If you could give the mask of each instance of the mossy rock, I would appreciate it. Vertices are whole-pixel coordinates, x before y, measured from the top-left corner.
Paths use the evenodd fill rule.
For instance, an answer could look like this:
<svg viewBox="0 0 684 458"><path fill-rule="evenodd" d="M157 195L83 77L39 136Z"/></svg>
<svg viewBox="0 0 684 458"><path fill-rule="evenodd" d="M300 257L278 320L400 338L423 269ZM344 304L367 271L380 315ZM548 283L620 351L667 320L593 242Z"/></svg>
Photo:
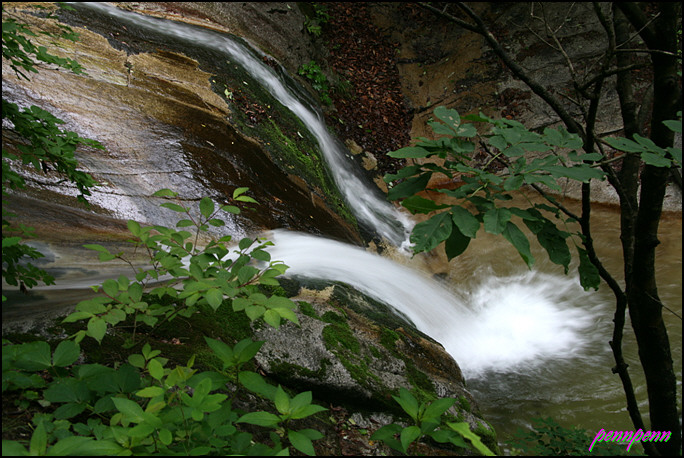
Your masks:
<svg viewBox="0 0 684 458"><path fill-rule="evenodd" d="M256 358L259 367L278 382L298 389L313 391L315 397L337 405L343 405L351 411L372 412L386 412L400 417L404 414L392 397L402 387L408 389L421 400L429 401L442 397L452 397L459 400L449 413L462 421L468 421L472 428L487 429L489 435L495 437L494 433L480 416L475 400L467 390L459 367L442 346L414 328L408 320L392 311L390 307L369 298L345 284L337 283L333 285L316 282L317 288L311 289L313 283L309 282L293 299L301 304L298 311L299 325L288 323L277 329L265 327L255 331L255 338L266 341ZM292 290L294 285L289 284L287 289Z"/></svg>

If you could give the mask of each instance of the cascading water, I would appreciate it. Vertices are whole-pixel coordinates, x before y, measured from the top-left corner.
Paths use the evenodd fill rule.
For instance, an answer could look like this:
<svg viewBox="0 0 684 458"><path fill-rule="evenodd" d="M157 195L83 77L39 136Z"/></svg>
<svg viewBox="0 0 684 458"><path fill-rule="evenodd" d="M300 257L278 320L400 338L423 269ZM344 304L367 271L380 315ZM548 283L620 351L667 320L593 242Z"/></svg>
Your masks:
<svg viewBox="0 0 684 458"><path fill-rule="evenodd" d="M163 35L179 38L198 46L209 47L222 52L234 62L240 65L284 106L291 110L304 124L318 141L322 153L341 193L361 223L366 225L393 244L400 246L405 244L412 227L412 222L408 217L386 201L378 192L367 185L356 168L351 165L345 156L348 152L328 131L322 116L319 111L306 102L303 97L297 95L294 88L286 83L283 78L257 56L258 52L225 35L185 24L162 20L121 10L104 3L78 3L78 4L107 14L118 21L132 23Z"/></svg>
<svg viewBox="0 0 684 458"><path fill-rule="evenodd" d="M531 271L504 278L488 275L469 291L452 291L443 284L416 270L359 248L330 240L277 229L270 237L276 245L268 250L274 259L282 260L289 266L288 275L344 282L375 299L390 305L422 331L441 343L460 365L466 377L477 377L489 371L516 371L533 368L548 359L569 360L583 355L590 338L588 331L596 319L599 309L574 279ZM583 303L584 307L577 307L576 303Z"/></svg>
<svg viewBox="0 0 684 458"><path fill-rule="evenodd" d="M386 303L412 320L418 329L439 341L461 366L466 375L475 376L489 370L511 370L525 365L531 366L548 357L563 359L577 355L586 340L581 331L592 319L592 313L576 311L564 297L569 288L577 295L583 292L573 279L562 277L544 277L531 272L519 278L502 279L493 277L468 293L450 291L441 284L414 270L352 246L311 236L274 230L275 248L271 249L273 259L283 260L290 268L290 274L345 282L376 299ZM75 7L85 7L108 15L117 21L135 25L196 46L207 47L223 52L231 61L240 65L271 93L276 99L298 116L316 138L336 183L358 219L396 246L405 248L412 223L408 217L383 199L381 195L364 181L346 156L346 151L335 138L330 135L318 110L305 101L304 97L262 60L258 53L226 35L185 24L155 18L121 10L103 3L77 3Z"/></svg>

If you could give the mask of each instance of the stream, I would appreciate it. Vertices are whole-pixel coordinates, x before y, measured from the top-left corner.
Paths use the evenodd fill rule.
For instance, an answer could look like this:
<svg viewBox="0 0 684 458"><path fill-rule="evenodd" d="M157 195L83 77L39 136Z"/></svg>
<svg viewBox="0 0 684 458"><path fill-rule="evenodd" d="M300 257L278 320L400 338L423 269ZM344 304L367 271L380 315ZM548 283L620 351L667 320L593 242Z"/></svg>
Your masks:
<svg viewBox="0 0 684 458"><path fill-rule="evenodd" d="M569 275L547 260L537 245L535 269L529 271L511 246L502 238L480 233L464 254L451 262L446 277L435 278L425 266L425 257L406 255L407 238L413 224L408 216L392 205L357 172L340 142L331 136L319 112L260 58L257 52L223 34L179 23L143 16L102 4L78 4L74 7L90 9L95 14L108 14L113 20L142 27L186 41L216 48L239 64L303 121L314 135L341 192L359 220L398 248L391 257L382 257L358 247L302 233L275 230L266 235L276 243L270 251L274 259L283 260L290 268L290 275L346 282L372 297L388 304L413 321L417 328L440 342L461 366L469 389L479 403L484 415L497 430L500 442L507 440L518 427L530 427L532 418L552 416L564 427L580 426L590 431L632 429L618 377L610 372L613 362L608 342L611 337L614 300L605 284L596 292L584 292L573 269ZM661 225L661 243L658 253L658 270L661 300L674 312L682 315L681 213L665 217ZM593 213L598 251L606 260L606 267L617 276L622 271L619 247L615 246L618 213L604 206ZM665 312L680 390L682 323L673 313ZM639 399L645 401L645 388L628 322L624 345ZM74 291L94 283L92 266L84 266L82 274L60 284L60 289ZM3 308L3 318L17 312ZM64 304L73 300L73 296L61 299Z"/></svg>

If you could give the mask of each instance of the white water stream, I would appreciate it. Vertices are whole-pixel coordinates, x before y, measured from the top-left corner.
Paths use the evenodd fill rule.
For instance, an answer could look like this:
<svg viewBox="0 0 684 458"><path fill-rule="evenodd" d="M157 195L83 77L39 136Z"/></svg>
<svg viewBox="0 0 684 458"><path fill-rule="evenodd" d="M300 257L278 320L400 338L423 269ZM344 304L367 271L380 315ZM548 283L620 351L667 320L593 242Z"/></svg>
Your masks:
<svg viewBox="0 0 684 458"><path fill-rule="evenodd" d="M264 63L258 51L248 48L238 41L221 34L182 23L158 19L118 9L106 3L78 3L87 7L106 14L120 22L134 24L163 35L181 39L190 44L203 47L210 47L225 54L229 60L240 65L284 106L293 112L304 124L318 141L321 152L340 191L359 221L375 231L392 243L399 246L405 244L412 227L411 219L385 200L383 196L364 181L358 170L346 157L348 151L329 133L322 116L319 111L309 104L270 67Z"/></svg>
<svg viewBox="0 0 684 458"><path fill-rule="evenodd" d="M457 291L419 271L362 249L338 242L308 235L279 230L273 232L272 239L275 246L268 249L274 259L282 260L291 268L286 272L290 275L344 282L375 299L391 306L414 323L417 328L441 343L460 365L466 378L480 376L489 371L515 371L533 368L548 359L563 360L583 356L586 344L590 341L586 332L596 320L598 309L574 278L529 271L505 277L486 275L480 283L467 290ZM576 307L577 303L584 303L585 307Z"/></svg>

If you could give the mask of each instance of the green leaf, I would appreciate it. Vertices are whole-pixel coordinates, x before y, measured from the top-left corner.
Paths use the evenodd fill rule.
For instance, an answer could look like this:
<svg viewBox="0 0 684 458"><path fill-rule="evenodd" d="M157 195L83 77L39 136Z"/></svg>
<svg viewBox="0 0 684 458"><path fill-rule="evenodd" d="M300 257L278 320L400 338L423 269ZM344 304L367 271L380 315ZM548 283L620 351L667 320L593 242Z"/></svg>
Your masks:
<svg viewBox="0 0 684 458"><path fill-rule="evenodd" d="M400 425L394 424L390 424L382 427L375 432L371 436L371 440L382 441L389 446L395 450L405 453L405 450L402 450L401 444L393 436L400 434L402 429Z"/></svg>
<svg viewBox="0 0 684 458"><path fill-rule="evenodd" d="M89 321L87 325L87 334L91 337L98 341L100 344L106 332L107 325L103 318L96 317L92 317Z"/></svg>
<svg viewBox="0 0 684 458"><path fill-rule="evenodd" d="M208 345L215 354L222 360L224 364L224 368L231 367L235 365L234 353L232 348L225 343L205 336L204 338Z"/></svg>
<svg viewBox="0 0 684 458"><path fill-rule="evenodd" d="M246 284L253 279L255 275L259 274L259 270L252 266L243 266L238 272L238 279L241 284Z"/></svg>
<svg viewBox="0 0 684 458"><path fill-rule="evenodd" d="M394 158L422 158L427 157L434 154L421 147L411 146L409 147L401 148L401 149L387 153L388 156Z"/></svg>
<svg viewBox="0 0 684 458"><path fill-rule="evenodd" d="M547 222L543 227L536 235L540 244L547 252L551 261L556 264L563 266L567 275L569 264L571 260L571 254L566 241L564 235L554 224Z"/></svg>
<svg viewBox="0 0 684 458"><path fill-rule="evenodd" d="M679 120L669 120L663 121L663 125L664 123L668 128L674 132L682 133L682 121L681 119Z"/></svg>
<svg viewBox="0 0 684 458"><path fill-rule="evenodd" d="M163 366L157 359L153 359L149 361L147 369L152 377L157 380L161 380L164 375L164 371Z"/></svg>
<svg viewBox="0 0 684 458"><path fill-rule="evenodd" d="M105 294L113 298L117 296L119 292L119 285L115 280L109 279L104 282L103 281L102 287Z"/></svg>
<svg viewBox="0 0 684 458"><path fill-rule="evenodd" d="M237 207L232 205L225 205L221 207L221 210L234 214L240 214L241 212L240 208Z"/></svg>
<svg viewBox="0 0 684 458"><path fill-rule="evenodd" d="M445 252L449 261L463 253L466 249L471 239L470 237L464 235L454 223L450 236L446 239L445 246Z"/></svg>
<svg viewBox="0 0 684 458"><path fill-rule="evenodd" d="M411 177L389 189L388 194L388 199L392 200L396 200L411 196L421 191L423 191L429 182L432 172L427 172L415 177Z"/></svg>
<svg viewBox="0 0 684 458"><path fill-rule="evenodd" d="M598 290L600 283L600 276L597 268L590 260L587 251L577 246L577 250L579 255L579 265L578 270L580 278L580 283L586 292L590 289Z"/></svg>
<svg viewBox="0 0 684 458"><path fill-rule="evenodd" d="M645 164L650 165L656 167L671 167L671 161L667 158L660 154L648 152L641 153L641 158Z"/></svg>
<svg viewBox="0 0 684 458"><path fill-rule="evenodd" d="M426 199L417 195L414 195L407 198L402 201L402 205L414 214L419 213L427 214L433 211L438 210L445 208L448 208L448 205L440 204L436 204L433 200Z"/></svg>
<svg viewBox="0 0 684 458"><path fill-rule="evenodd" d="M244 194L250 188L246 187L238 187L240 188L236 188L233 193L233 199L235 199L242 194Z"/></svg>
<svg viewBox="0 0 684 458"><path fill-rule="evenodd" d="M86 405L81 403L68 403L64 404L55 410L54 415L56 420L65 420L79 415L86 409Z"/></svg>
<svg viewBox="0 0 684 458"><path fill-rule="evenodd" d="M402 387L399 392L399 396L392 396L395 400L410 417L416 422L418 421L418 413L419 405L416 399L409 391Z"/></svg>
<svg viewBox="0 0 684 458"><path fill-rule="evenodd" d="M236 361L240 364L248 361L257 354L261 346L266 342L262 341L253 341L252 339L248 338L242 340L235 345L233 349L233 353Z"/></svg>
<svg viewBox="0 0 684 458"><path fill-rule="evenodd" d="M251 321L254 321L264 315L264 314L266 310L263 306L248 306L245 310L246 315L250 318Z"/></svg>
<svg viewBox="0 0 684 458"><path fill-rule="evenodd" d="M238 245L240 250L244 250L250 246L254 243L254 240L250 238L246 237L241 239Z"/></svg>
<svg viewBox="0 0 684 458"><path fill-rule="evenodd" d="M597 179L602 180L605 176L605 172L597 168L594 168L587 165L576 165L571 167L557 166L550 165L545 168L553 177L557 178L566 177L578 181L586 183L593 179Z"/></svg>
<svg viewBox="0 0 684 458"><path fill-rule="evenodd" d="M19 348L19 354L15 363L18 368L30 371L37 371L50 368L52 364L51 352L49 344L44 341L37 341L23 344Z"/></svg>
<svg viewBox="0 0 684 458"><path fill-rule="evenodd" d="M296 307L294 303L291 299L285 297L279 296L271 296L265 301L265 305L269 308L284 308L293 309Z"/></svg>
<svg viewBox="0 0 684 458"><path fill-rule="evenodd" d="M267 398L272 400L275 395L276 387L267 383L261 375L250 371L241 371L238 375L238 379L243 386L248 389Z"/></svg>
<svg viewBox="0 0 684 458"><path fill-rule="evenodd" d="M285 392L279 384L275 392L274 403L277 410L282 414L286 415L290 413L290 397Z"/></svg>
<svg viewBox="0 0 684 458"><path fill-rule="evenodd" d="M123 415L126 420L134 423L138 423L143 422L145 418L143 410L137 403L131 400L123 398L114 397L112 400L115 406Z"/></svg>
<svg viewBox="0 0 684 458"><path fill-rule="evenodd" d="M534 258L531 253L529 241L522 231L513 223L509 221L507 224L505 229L501 234L514 246L529 268L531 268L534 263Z"/></svg>
<svg viewBox="0 0 684 458"><path fill-rule="evenodd" d="M451 211L452 219L462 234L470 238L475 238L480 226L480 223L477 218L470 213L466 208L458 206L454 206Z"/></svg>
<svg viewBox="0 0 684 458"><path fill-rule="evenodd" d="M266 323L275 328L278 329L280 325L281 318L280 314L276 311L271 309L272 310L266 310L263 315L263 318Z"/></svg>
<svg viewBox="0 0 684 458"><path fill-rule="evenodd" d="M140 397L144 397L149 398L160 396L164 394L165 392L163 388L156 386L151 386L142 389L136 392L135 394Z"/></svg>
<svg viewBox="0 0 684 458"><path fill-rule="evenodd" d="M134 302L140 302L142 298L143 286L139 283L133 283L129 286L128 290L129 298Z"/></svg>
<svg viewBox="0 0 684 458"><path fill-rule="evenodd" d="M212 288L205 293L205 297L207 301L213 310L217 310L220 305L222 304L223 300L223 294L220 289L216 288Z"/></svg>
<svg viewBox="0 0 684 458"><path fill-rule="evenodd" d="M36 428L33 433L29 444L29 448L30 454L36 456L36 455L41 456L45 454L47 447L47 433L43 422L39 422Z"/></svg>
<svg viewBox="0 0 684 458"><path fill-rule="evenodd" d="M53 364L57 367L65 367L74 363L80 357L80 348L78 344L71 340L63 340L56 348L53 357Z"/></svg>
<svg viewBox="0 0 684 458"><path fill-rule="evenodd" d="M459 114L457 110L447 108L444 106L437 106L434 111L434 115L455 131L457 131L461 123L461 119Z"/></svg>
<svg viewBox="0 0 684 458"><path fill-rule="evenodd" d="M200 211L200 212L205 218L209 218L213 213L215 208L214 203L211 198L207 197L203 197L205 198L202 198L199 205Z"/></svg>
<svg viewBox="0 0 684 458"><path fill-rule="evenodd" d="M396 180L414 175L420 171L423 165L413 165L411 166L407 166L401 169L395 174L384 174L383 180L386 184Z"/></svg>
<svg viewBox="0 0 684 458"><path fill-rule="evenodd" d="M159 431L159 438L162 443L163 444L167 446L170 445L173 440L173 436L171 432L168 429L164 428Z"/></svg>
<svg viewBox="0 0 684 458"><path fill-rule="evenodd" d="M271 413L267 412L249 412L238 419L235 423L246 423L259 426L268 427L275 427L280 423L281 419L277 416Z"/></svg>
<svg viewBox="0 0 684 458"><path fill-rule="evenodd" d="M293 447L305 454L311 456L315 456L315 451L311 440L306 436L296 431L290 430L288 428L288 438Z"/></svg>
<svg viewBox="0 0 684 458"><path fill-rule="evenodd" d="M470 431L468 423L464 422L458 423L454 423L448 422L447 425L452 429L460 434L460 435L469 440L475 449L485 456L495 456L495 454L485 445L481 442L480 437L476 434Z"/></svg>
<svg viewBox="0 0 684 458"><path fill-rule="evenodd" d="M621 137L615 138L609 137L605 137L604 141L614 148L620 151L638 153L645 151L645 148L637 142Z"/></svg>
<svg viewBox="0 0 684 458"><path fill-rule="evenodd" d="M413 229L410 239L414 245L413 249L416 253L424 251L430 251L435 248L438 244L447 239L451 233L452 229L452 221L450 213L444 212L432 217L426 221L417 224Z"/></svg>
<svg viewBox="0 0 684 458"><path fill-rule="evenodd" d="M421 436L421 429L417 426L410 426L403 429L400 435L400 441L403 448L405 452L411 444L414 441Z"/></svg>
<svg viewBox="0 0 684 458"><path fill-rule="evenodd" d="M89 400L91 393L87 386L86 382L74 379L75 378L60 378L53 382L44 392L44 398L48 401L54 403L80 403Z"/></svg>
<svg viewBox="0 0 684 458"><path fill-rule="evenodd" d="M116 456L124 450L119 444L112 440L104 439L95 439L91 437L73 436L69 436L61 439L47 450L47 455L52 456Z"/></svg>
<svg viewBox="0 0 684 458"><path fill-rule="evenodd" d="M519 189L523 184L524 180L524 176L520 175L514 175L506 178L504 182L503 188L507 191L511 191Z"/></svg>
<svg viewBox="0 0 684 458"><path fill-rule="evenodd" d="M2 440L2 456L25 456L29 455L29 451L22 445L19 442L10 440ZM61 456L67 456L66 454Z"/></svg>
<svg viewBox="0 0 684 458"><path fill-rule="evenodd" d="M127 220L127 226L129 230L134 236L139 237L141 233L141 228L140 224L135 221L131 220Z"/></svg>
<svg viewBox="0 0 684 458"><path fill-rule="evenodd" d="M177 204L169 202L165 202L159 206L164 207L179 213L185 213L187 210L183 207Z"/></svg>
<svg viewBox="0 0 684 458"><path fill-rule="evenodd" d="M254 198L247 196L240 196L234 199L237 201L249 203L253 203L257 204L258 203Z"/></svg>
<svg viewBox="0 0 684 458"><path fill-rule="evenodd" d="M493 208L486 212L483 217L484 228L486 232L493 234L501 234L507 227L512 215L511 211L506 208Z"/></svg>
<svg viewBox="0 0 684 458"><path fill-rule="evenodd" d="M101 252L109 253L108 249L107 249L101 245L97 244L87 244L83 245L84 248L96 251Z"/></svg>
<svg viewBox="0 0 684 458"><path fill-rule="evenodd" d="M423 415L423 421L433 419L438 421L441 415L454 405L457 399L451 398L441 398L432 402L426 409Z"/></svg>

